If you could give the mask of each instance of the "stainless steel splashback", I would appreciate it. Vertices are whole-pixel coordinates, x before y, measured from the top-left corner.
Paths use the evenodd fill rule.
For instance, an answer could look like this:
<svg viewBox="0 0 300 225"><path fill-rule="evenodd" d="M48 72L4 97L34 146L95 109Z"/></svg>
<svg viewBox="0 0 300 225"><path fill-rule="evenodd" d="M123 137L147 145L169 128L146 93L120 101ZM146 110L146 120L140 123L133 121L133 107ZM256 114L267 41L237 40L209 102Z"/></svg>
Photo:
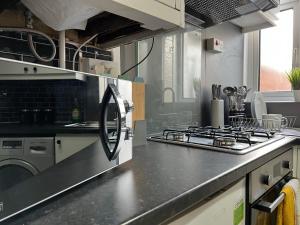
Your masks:
<svg viewBox="0 0 300 225"><path fill-rule="evenodd" d="M247 14L260 10L265 11L278 6L279 4L279 0L216 0L186 0L185 4L186 14L186 22L190 23L199 27L205 28L211 26L233 19L241 16Z"/></svg>

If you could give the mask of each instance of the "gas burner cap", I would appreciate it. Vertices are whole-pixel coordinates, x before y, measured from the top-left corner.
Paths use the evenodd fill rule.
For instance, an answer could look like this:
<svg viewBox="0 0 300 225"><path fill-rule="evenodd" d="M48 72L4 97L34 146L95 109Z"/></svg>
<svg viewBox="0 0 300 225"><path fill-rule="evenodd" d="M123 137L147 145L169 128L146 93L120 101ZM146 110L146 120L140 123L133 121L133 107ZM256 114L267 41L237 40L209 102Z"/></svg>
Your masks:
<svg viewBox="0 0 300 225"><path fill-rule="evenodd" d="M213 146L220 147L231 147L236 144L236 139L233 137L216 137L213 142Z"/></svg>
<svg viewBox="0 0 300 225"><path fill-rule="evenodd" d="M243 132L236 132L235 134L237 137L250 139L252 135L251 136L251 132L245 132L247 131Z"/></svg>
<svg viewBox="0 0 300 225"><path fill-rule="evenodd" d="M179 133L172 133L168 134L170 135L172 140L177 141L183 141L185 136L185 134L183 133L177 132Z"/></svg>

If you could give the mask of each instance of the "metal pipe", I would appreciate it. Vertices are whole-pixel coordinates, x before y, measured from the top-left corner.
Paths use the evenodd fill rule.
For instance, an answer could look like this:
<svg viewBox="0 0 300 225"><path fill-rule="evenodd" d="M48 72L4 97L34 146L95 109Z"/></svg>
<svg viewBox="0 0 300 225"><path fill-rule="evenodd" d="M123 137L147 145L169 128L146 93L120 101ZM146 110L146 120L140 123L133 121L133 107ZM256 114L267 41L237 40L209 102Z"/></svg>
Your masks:
<svg viewBox="0 0 300 225"><path fill-rule="evenodd" d="M66 54L65 47L66 43L65 36L65 32L64 30L59 32L59 66L64 69L66 68L65 60L66 58Z"/></svg>

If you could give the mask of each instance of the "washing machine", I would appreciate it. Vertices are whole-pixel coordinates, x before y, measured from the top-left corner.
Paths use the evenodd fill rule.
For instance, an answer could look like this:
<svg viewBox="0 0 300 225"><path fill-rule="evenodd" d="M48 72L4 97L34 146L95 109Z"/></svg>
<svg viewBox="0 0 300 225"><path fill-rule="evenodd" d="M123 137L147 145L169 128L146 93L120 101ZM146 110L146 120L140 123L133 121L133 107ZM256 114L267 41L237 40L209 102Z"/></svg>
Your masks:
<svg viewBox="0 0 300 225"><path fill-rule="evenodd" d="M0 138L0 192L4 191L26 180L36 175L50 167L54 166L54 137L23 137L17 138L9 137L7 138Z"/></svg>

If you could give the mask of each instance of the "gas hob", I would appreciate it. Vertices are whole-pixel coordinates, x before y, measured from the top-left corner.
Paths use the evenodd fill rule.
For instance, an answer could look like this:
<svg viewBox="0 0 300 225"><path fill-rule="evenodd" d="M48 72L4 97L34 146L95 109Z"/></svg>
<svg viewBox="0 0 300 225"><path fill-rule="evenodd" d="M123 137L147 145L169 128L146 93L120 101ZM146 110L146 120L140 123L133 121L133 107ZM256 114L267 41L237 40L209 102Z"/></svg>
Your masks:
<svg viewBox="0 0 300 225"><path fill-rule="evenodd" d="M186 129L165 129L162 133L150 136L146 140L152 141L186 146L210 150L223 152L240 155L245 154L258 149L264 146L284 138L284 136L278 135L267 131L262 129L247 129L227 127L223 129L217 129L210 127L197 127L191 126Z"/></svg>

